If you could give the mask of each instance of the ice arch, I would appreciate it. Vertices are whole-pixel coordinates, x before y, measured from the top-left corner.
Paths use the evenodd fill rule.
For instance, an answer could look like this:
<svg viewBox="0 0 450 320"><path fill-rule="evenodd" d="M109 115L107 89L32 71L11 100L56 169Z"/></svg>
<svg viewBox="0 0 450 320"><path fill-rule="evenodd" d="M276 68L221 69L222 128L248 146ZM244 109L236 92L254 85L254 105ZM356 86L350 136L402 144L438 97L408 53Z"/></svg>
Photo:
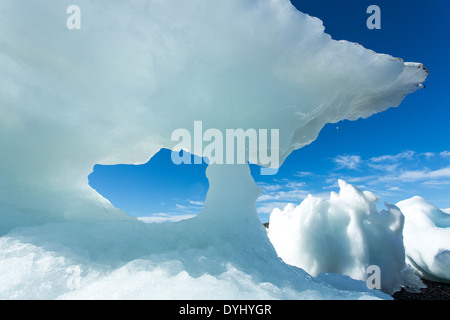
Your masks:
<svg viewBox="0 0 450 320"><path fill-rule="evenodd" d="M345 119L357 120L399 105L405 96L417 90L425 80L427 72L421 64L404 62L400 59L370 51L357 44L333 40L326 34L321 21L297 11L288 0L189 0L77 1L82 17L81 30L70 30L65 27L66 11L71 1L42 0L33 2L6 0L0 3L0 176L0 208L1 232L5 233L17 226L36 225L46 222L84 222L130 220L129 216L113 207L88 186L87 177L95 164L144 163L162 148L172 148L171 133L178 128L191 128L195 120L202 120L206 127L222 130L230 128L280 129L280 146L278 152L282 161L292 151L313 142L323 126ZM256 246L263 232L256 224L257 219L253 204L256 192L252 181L241 166L208 168L212 188L208 194L204 211L192 223L212 228L207 232L213 238L234 234L234 243L243 244L242 253ZM235 186L246 186L240 207L233 204Z"/></svg>

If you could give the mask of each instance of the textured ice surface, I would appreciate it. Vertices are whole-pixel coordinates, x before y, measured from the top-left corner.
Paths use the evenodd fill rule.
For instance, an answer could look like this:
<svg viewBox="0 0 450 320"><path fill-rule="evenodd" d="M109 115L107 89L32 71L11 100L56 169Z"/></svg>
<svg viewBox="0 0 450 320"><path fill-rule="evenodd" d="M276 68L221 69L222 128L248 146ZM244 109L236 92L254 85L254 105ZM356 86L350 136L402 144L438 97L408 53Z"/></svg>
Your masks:
<svg viewBox="0 0 450 320"><path fill-rule="evenodd" d="M408 262L426 279L437 281L450 282L450 214L439 209L434 206L421 197L417 196L400 202L396 205L401 209L405 216L404 241Z"/></svg>
<svg viewBox="0 0 450 320"><path fill-rule="evenodd" d="M5 299L161 299L358 299L391 298L378 291L371 290L363 283L352 282L342 276L334 275L340 285L336 287L322 280L313 278L303 270L283 263L278 257L257 217L255 201L259 191L252 179L248 166L211 166L207 169L208 179L214 175L203 212L194 218L174 223L146 224L140 221L73 222L51 223L40 226L17 228L0 239L0 298ZM226 186L223 181L230 183L239 182L229 191L234 200L232 204L222 196Z"/></svg>
<svg viewBox="0 0 450 320"><path fill-rule="evenodd" d="M213 169L210 180L222 193L210 191L200 217L184 222L146 227L113 206L88 185L88 177L95 164L144 163L162 148L172 148L171 133L178 128L191 129L195 120L202 120L204 128L280 129L280 149L276 150L282 161L293 150L311 143L326 123L364 118L398 105L406 95L415 91L428 75L423 65L372 52L354 43L333 40L326 34L321 21L299 12L286 0L136 0L130 1L80 0L76 3L81 9L81 30L68 30L65 23L67 7L73 3L66 0L3 0L0 5L0 233L5 234L12 230L19 250L31 250L23 258L42 263L41 275L51 297L60 297L59 277L73 253L93 260L82 265L97 271L95 257L104 258L118 267L111 275L119 279L135 268L132 261L146 255L188 256L191 247L197 258L206 255L215 264L239 263L242 272L259 275L252 286L258 291L263 278L283 289L288 278L304 297L310 288L318 286L303 273L279 262L256 218L254 182L247 174L233 174L234 179L226 179L228 170L239 172L244 169ZM3 286L3 297L31 296L36 286L26 287L31 275L16 269L14 286ZM54 255L42 247L42 240L56 246ZM334 291L310 289L328 296L343 297ZM14 260L2 260L2 269L14 268ZM193 269L190 257L184 266L192 278ZM105 280L94 287L107 289ZM247 184L250 191L236 187ZM227 273L213 272L213 276ZM38 227L44 223L55 224Z"/></svg>
<svg viewBox="0 0 450 320"><path fill-rule="evenodd" d="M302 268L313 276L317 276L321 273L337 273L347 275L354 279L366 281L369 275L368 267L374 265L380 268L381 289L385 292L391 294L407 286L409 290L421 288L422 284L420 280L405 263L405 252L402 235L404 220L403 213L395 206L386 204L387 210L378 210L377 205L378 199L372 192L362 191L340 179L339 183L340 189L339 194L332 192L329 200L310 196L298 205L292 204L287 205L283 210L275 209L270 216L269 237L279 255L285 262Z"/></svg>

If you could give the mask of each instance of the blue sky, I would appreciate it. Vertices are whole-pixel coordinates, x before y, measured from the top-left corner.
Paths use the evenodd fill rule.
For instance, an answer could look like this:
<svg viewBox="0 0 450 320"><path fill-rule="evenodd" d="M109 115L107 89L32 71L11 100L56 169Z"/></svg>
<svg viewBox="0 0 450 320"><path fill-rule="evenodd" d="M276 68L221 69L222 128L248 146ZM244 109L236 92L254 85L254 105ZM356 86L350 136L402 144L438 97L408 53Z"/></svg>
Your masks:
<svg viewBox="0 0 450 320"><path fill-rule="evenodd" d="M448 92L450 69L448 60L450 56L450 2L446 0L419 1L389 0L377 1L355 0L307 0L291 2L301 11L320 18L324 23L326 32L335 39L356 42L374 51L400 57L407 61L423 63L430 72L425 89L408 96L399 107L373 116L367 119L350 122L346 121L326 126L314 143L292 153L275 176L260 176L258 168L252 167L253 178L265 193L257 202L261 220L266 222L272 208L281 207L290 202L299 203L309 194L328 197L330 191L338 191L337 182L341 178L360 188L374 192L384 202L395 203L418 194L440 208L450 208L450 100ZM208 182L205 176L206 165L175 165L171 162L169 150L163 150L144 165L95 166L94 171L89 177L90 185L117 207L134 216L152 216L151 221L176 220L194 215L200 211L208 189ZM381 30L369 30L366 26L367 6L377 4L381 9Z"/></svg>

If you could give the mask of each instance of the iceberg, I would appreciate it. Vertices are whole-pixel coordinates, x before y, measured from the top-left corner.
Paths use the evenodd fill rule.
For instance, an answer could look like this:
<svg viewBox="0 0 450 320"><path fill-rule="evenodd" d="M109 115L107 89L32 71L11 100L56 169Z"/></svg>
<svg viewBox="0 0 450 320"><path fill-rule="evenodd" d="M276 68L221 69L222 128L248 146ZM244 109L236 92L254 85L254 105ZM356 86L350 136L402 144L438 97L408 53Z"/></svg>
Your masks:
<svg viewBox="0 0 450 320"><path fill-rule="evenodd" d="M450 214L434 206L422 197L416 196L416 197L398 202L397 205L402 211L405 217L404 240L407 262L411 264L419 275L424 278L432 281L445 282L450 283Z"/></svg>
<svg viewBox="0 0 450 320"><path fill-rule="evenodd" d="M282 210L276 208L271 213L268 235L278 254L285 262L303 269L312 275L322 277L329 273L334 273L346 275L356 280L367 281L370 275L370 267L375 266L379 268L380 276L380 289L389 294L399 291L403 287L410 291L416 291L425 286L405 261L405 250L403 240L404 217L400 209L393 205L385 203L387 209L379 211L377 207L378 198L372 193L368 191L363 191L339 179L340 193L331 192L330 200L309 196L297 206L289 204Z"/></svg>
<svg viewBox="0 0 450 320"><path fill-rule="evenodd" d="M406 62L386 54L378 54L355 43L333 40L325 31L321 20L299 12L288 0L183 0L77 1L81 16L80 29L68 29L65 23L68 1L42 0L38 1L6 0L0 3L0 197L1 270L9 272L0 276L1 298L131 297L135 296L158 297L156 289L164 287L161 297L193 297L364 298L388 296L352 285L342 290L280 261L257 217L255 203L260 192L249 173L248 165L209 165L207 173L211 185L202 212L194 218L180 222L148 225L118 209L89 186L87 178L96 164L144 164L162 148L172 149L171 133L178 128L191 128L195 120L202 120L205 129L214 128L224 133L227 128L279 129L279 144L276 150L282 163L291 152L313 142L325 124L368 117L400 104L406 96L421 88L428 74L423 64ZM178 281L190 287L195 280L202 287L197 291L169 289ZM81 270L78 278L81 287L66 284L73 270ZM120 292L111 291L108 282L124 285ZM217 285L227 292L212 290Z"/></svg>

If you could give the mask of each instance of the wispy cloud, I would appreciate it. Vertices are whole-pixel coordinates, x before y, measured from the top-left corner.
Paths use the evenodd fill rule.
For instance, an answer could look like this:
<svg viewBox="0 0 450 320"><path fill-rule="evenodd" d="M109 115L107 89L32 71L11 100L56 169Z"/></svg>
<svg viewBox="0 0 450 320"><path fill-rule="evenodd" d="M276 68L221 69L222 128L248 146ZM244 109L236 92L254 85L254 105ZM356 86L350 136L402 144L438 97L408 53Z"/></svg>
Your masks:
<svg viewBox="0 0 450 320"><path fill-rule="evenodd" d="M405 151L395 154L383 155L366 159L356 156L347 155L336 157L333 161L341 165L340 169L347 168L347 171L341 170L338 172L330 172L326 180L330 184L334 183L332 187L336 186L334 181L339 178L356 185L358 187L367 189L376 192L380 195L390 195L401 192L405 190L419 190L427 187L438 188L450 185L450 152L444 151L439 153L431 152L425 152L419 153L412 151ZM357 177L353 170L358 167Z"/></svg>
<svg viewBox="0 0 450 320"><path fill-rule="evenodd" d="M338 187L337 180L342 179L364 190L369 190L385 200L398 201L417 194L427 189L433 192L439 190L445 190L450 184L450 151L434 152L427 152L403 151L397 154L389 154L365 158L360 155L340 155L332 159L330 169L319 172L299 171L293 174L291 179L284 178L274 179L270 182L258 182L258 186L262 189L262 194L257 200L257 209L260 217L266 217L276 208L282 209L290 203L298 204L310 194L327 198L330 190L337 191ZM182 201L178 200L176 205L165 213L161 213L142 218L141 221L152 222L177 221L193 217L200 212L204 204L203 201L188 199Z"/></svg>
<svg viewBox="0 0 450 320"><path fill-rule="evenodd" d="M400 160L408 159L412 159L415 154L415 152L413 151L406 151L398 154L392 155L384 155L376 157L373 157L369 159L369 162L375 163L384 162L396 162Z"/></svg>
<svg viewBox="0 0 450 320"><path fill-rule="evenodd" d="M272 201L282 201L286 202L295 201L306 198L308 196L309 192L302 190L297 189L294 189L290 190L285 190L264 194L258 198L257 202Z"/></svg>
<svg viewBox="0 0 450 320"><path fill-rule="evenodd" d="M333 160L339 167L339 169L353 169L351 170L357 169L360 165L362 161L360 156L358 155L340 155L333 159Z"/></svg>
<svg viewBox="0 0 450 320"><path fill-rule="evenodd" d="M429 169L409 171L403 172L399 175L399 179L403 181L410 182L424 180L446 179L450 179L450 166L448 167L436 170L429 170Z"/></svg>
<svg viewBox="0 0 450 320"><path fill-rule="evenodd" d="M262 189L263 193L257 200L257 211L260 216L268 216L275 208L282 209L290 203L299 204L311 194L321 197L329 196L329 193L322 190L319 192L313 192L309 187L305 181L283 179L281 180L276 180L274 184L266 183L258 183L258 186ZM312 174L307 176L311 178L316 176Z"/></svg>
<svg viewBox="0 0 450 320"><path fill-rule="evenodd" d="M259 214L269 214L276 208L280 209L284 209L285 207L289 202L284 201L282 202L271 202L265 203L258 205L258 210L257 210ZM294 202L297 203L297 201Z"/></svg>
<svg viewBox="0 0 450 320"><path fill-rule="evenodd" d="M289 203L299 203L310 194L320 196L325 195L323 191L330 190L336 191L339 187L337 183L338 179L342 179L361 189L371 191L383 198L398 201L427 191L432 192L439 189L442 191L450 185L450 151L434 152L417 152L408 150L395 154L389 154L366 158L359 155L339 155L331 160L336 166L320 174L311 172L294 174L295 178L300 178L301 182L295 180L291 182L287 181L278 182L272 185L263 186L265 193L258 201L261 211L266 211L274 207L282 208Z"/></svg>
<svg viewBox="0 0 450 320"><path fill-rule="evenodd" d="M156 223L171 222L175 222L195 217L195 214L183 214L163 213L157 213L149 216L142 217L138 217L138 221L139 220L145 223Z"/></svg>
<svg viewBox="0 0 450 320"><path fill-rule="evenodd" d="M278 208L282 209L289 203L298 203L302 200L308 196L309 192L304 188L306 187L305 182L292 180L283 179L272 184L268 183L258 183L258 185L262 190L262 194L257 200L257 210L259 214L267 214L271 213L274 208Z"/></svg>
<svg viewBox="0 0 450 320"><path fill-rule="evenodd" d="M176 215L180 214L181 215L187 214L189 215L193 214L195 215L199 213L202 210L204 203L203 201L187 200L186 200L181 203L176 203L174 208L168 209L167 212L172 212L172 214Z"/></svg>
<svg viewBox="0 0 450 320"><path fill-rule="evenodd" d="M204 202L202 201L195 201L189 200L189 202L191 205L198 206L203 206L204 204Z"/></svg>
<svg viewBox="0 0 450 320"><path fill-rule="evenodd" d="M440 156L443 157L450 157L450 151L442 151L441 153L440 151Z"/></svg>
<svg viewBox="0 0 450 320"><path fill-rule="evenodd" d="M300 171L296 173L295 172L294 176L302 178L305 177L309 177L313 175L313 173L311 172Z"/></svg>

